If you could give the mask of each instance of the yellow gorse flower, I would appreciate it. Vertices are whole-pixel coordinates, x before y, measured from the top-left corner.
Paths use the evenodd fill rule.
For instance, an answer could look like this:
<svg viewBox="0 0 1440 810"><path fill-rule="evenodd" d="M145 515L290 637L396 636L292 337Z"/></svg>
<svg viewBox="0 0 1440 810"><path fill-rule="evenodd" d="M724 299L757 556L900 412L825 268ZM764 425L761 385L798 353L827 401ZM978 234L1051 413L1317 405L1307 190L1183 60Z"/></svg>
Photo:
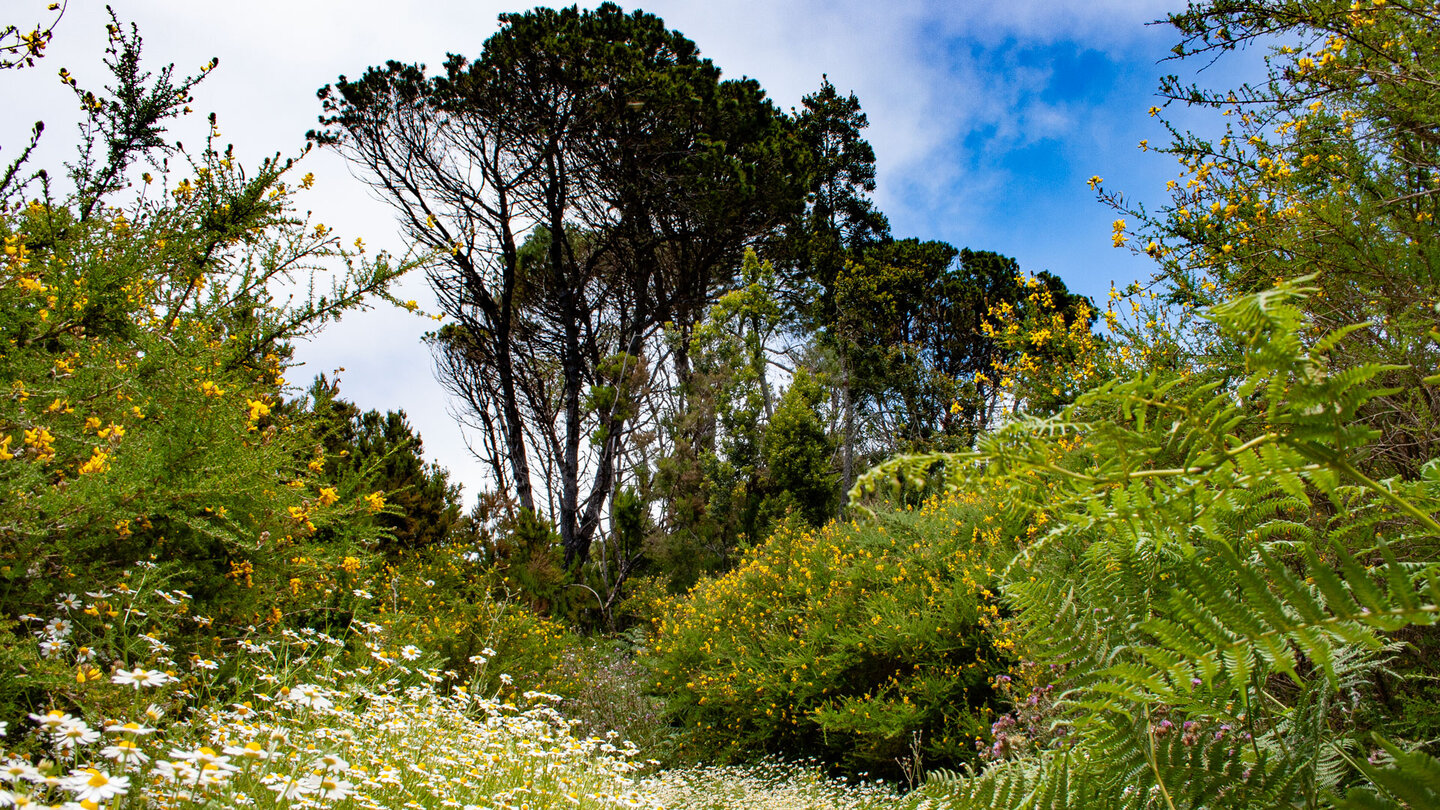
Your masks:
<svg viewBox="0 0 1440 810"><path fill-rule="evenodd" d="M109 455L100 448L95 446L91 458L84 462L78 469L79 474L83 475L105 471L109 469Z"/></svg>
<svg viewBox="0 0 1440 810"><path fill-rule="evenodd" d="M24 440L26 445L34 449L36 459L43 462L47 462L54 459L56 452L53 445L54 437L47 428L40 427L24 430Z"/></svg>
<svg viewBox="0 0 1440 810"><path fill-rule="evenodd" d="M368 510L372 513L378 512L383 509L386 503L382 491L376 491L364 496L363 500L366 502Z"/></svg>
<svg viewBox="0 0 1440 810"><path fill-rule="evenodd" d="M261 418L269 414L271 410L271 406L262 400L247 399L248 418L251 423L257 422Z"/></svg>

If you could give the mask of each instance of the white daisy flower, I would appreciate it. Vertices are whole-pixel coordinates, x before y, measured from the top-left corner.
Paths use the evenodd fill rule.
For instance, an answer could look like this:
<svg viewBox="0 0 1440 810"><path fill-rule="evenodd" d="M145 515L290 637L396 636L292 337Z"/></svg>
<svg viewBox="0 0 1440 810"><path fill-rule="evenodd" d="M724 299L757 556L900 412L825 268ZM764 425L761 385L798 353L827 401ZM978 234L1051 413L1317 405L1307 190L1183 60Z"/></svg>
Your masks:
<svg viewBox="0 0 1440 810"><path fill-rule="evenodd" d="M12 784L20 781L35 782L41 778L41 774L36 768L26 761L16 758L12 758L0 767L0 781Z"/></svg>
<svg viewBox="0 0 1440 810"><path fill-rule="evenodd" d="M147 670L141 667L137 667L131 670L119 669L112 676L112 682L119 685L128 685L137 690L143 687L158 687L174 680L164 672L156 670Z"/></svg>
<svg viewBox="0 0 1440 810"><path fill-rule="evenodd" d="M302 779L296 779L292 776L271 773L262 778L262 782L271 790L279 794L277 798L289 801L314 792L315 787L309 777Z"/></svg>
<svg viewBox="0 0 1440 810"><path fill-rule="evenodd" d="M55 745L62 749L72 750L78 747L92 744L100 739L100 732L92 729L83 721L77 720L51 732Z"/></svg>
<svg viewBox="0 0 1440 810"><path fill-rule="evenodd" d="M75 721L74 717L67 713L63 713L57 710L52 710L44 715L29 714L30 719L40 725L43 730L48 732L52 732L61 727Z"/></svg>
<svg viewBox="0 0 1440 810"><path fill-rule="evenodd" d="M50 806L39 803L34 799L26 794L12 793L5 791L0 791L0 806L20 808L41 808Z"/></svg>
<svg viewBox="0 0 1440 810"><path fill-rule="evenodd" d="M241 746L229 746L223 749L224 754L247 762L264 761L272 758L273 752L269 751L257 742L251 741Z"/></svg>
<svg viewBox="0 0 1440 810"><path fill-rule="evenodd" d="M334 801L338 801L348 797L354 793L354 786L351 782L328 775L312 774L301 781L306 783L310 793L320 798Z"/></svg>
<svg viewBox="0 0 1440 810"><path fill-rule="evenodd" d="M142 765L151 758L143 752L136 743L130 740L121 740L102 749L101 755L121 765L128 765L133 764Z"/></svg>
<svg viewBox="0 0 1440 810"><path fill-rule="evenodd" d="M331 708L334 704L329 698L324 688L314 684L302 683L290 688L281 690L285 700L294 704L320 710Z"/></svg>
<svg viewBox="0 0 1440 810"><path fill-rule="evenodd" d="M123 724L115 723L111 723L105 727L105 732L113 734L124 734L132 736L145 736L154 733L155 729L141 725L132 721Z"/></svg>
<svg viewBox="0 0 1440 810"><path fill-rule="evenodd" d="M187 762L199 767L212 766L221 766L229 764L229 757L219 754L213 749L207 746L203 746L191 751L179 749L171 749L170 756L176 759Z"/></svg>
<svg viewBox="0 0 1440 810"><path fill-rule="evenodd" d="M89 768L75 772L61 782L61 787L75 793L79 801L104 802L116 796L125 794L129 787L129 778L124 776L113 776L95 768Z"/></svg>
<svg viewBox="0 0 1440 810"><path fill-rule="evenodd" d="M327 771L342 773L349 771L349 763L344 759L334 754L325 754L318 759L313 763L313 767L317 768L321 768Z"/></svg>
<svg viewBox="0 0 1440 810"><path fill-rule="evenodd" d="M142 634L138 637L150 646L152 652L169 652L174 649L167 643L157 638L150 634Z"/></svg>
<svg viewBox="0 0 1440 810"><path fill-rule="evenodd" d="M52 637L41 641L39 645L42 655L47 658L53 658L58 656L71 645L66 641Z"/></svg>

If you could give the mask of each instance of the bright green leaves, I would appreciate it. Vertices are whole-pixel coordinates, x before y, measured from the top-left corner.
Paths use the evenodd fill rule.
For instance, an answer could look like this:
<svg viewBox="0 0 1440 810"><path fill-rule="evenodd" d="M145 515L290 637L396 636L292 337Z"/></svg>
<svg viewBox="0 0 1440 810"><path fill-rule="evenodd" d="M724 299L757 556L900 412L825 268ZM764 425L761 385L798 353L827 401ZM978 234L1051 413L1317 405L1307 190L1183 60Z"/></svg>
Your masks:
<svg viewBox="0 0 1440 810"><path fill-rule="evenodd" d="M1332 701L1348 690L1362 689L1391 648L1387 635L1407 626L1434 624L1440 617L1440 567L1401 556L1440 540L1433 516L1439 507L1430 481L1372 480L1351 458L1365 452L1377 432L1356 418L1374 399L1395 393L1376 381L1395 368L1372 364L1348 366L1333 359L1365 336L1353 327L1315 336L1301 281L1235 299L1208 312L1220 336L1235 345L1235 363L1227 376L1156 370L1095 388L1054 419L1019 419L979 443L977 454L897 458L862 478L856 493L923 483L943 463L949 486L964 491L1003 492L1028 514L1030 541L1004 572L1006 591L1026 632L1024 648L1035 660L1056 665L1065 723L1095 760L1132 762L1140 771L1103 767L1094 778L1178 794L1206 790L1277 801L1316 795L1347 771L1341 752L1355 743L1313 730L1336 723ZM1173 725L1205 729L1188 744L1159 738L1157 712ZM1203 746L1201 738L1238 734L1243 723L1246 745ZM1058 776L1046 767L1031 775L1047 784Z"/></svg>
<svg viewBox="0 0 1440 810"><path fill-rule="evenodd" d="M1422 751L1407 751L1378 736L1375 741L1380 747L1370 759L1355 762L1356 766L1370 782L1371 786L1351 788L1342 798L1336 798L1335 805L1346 810L1393 810L1440 806L1440 760Z"/></svg>

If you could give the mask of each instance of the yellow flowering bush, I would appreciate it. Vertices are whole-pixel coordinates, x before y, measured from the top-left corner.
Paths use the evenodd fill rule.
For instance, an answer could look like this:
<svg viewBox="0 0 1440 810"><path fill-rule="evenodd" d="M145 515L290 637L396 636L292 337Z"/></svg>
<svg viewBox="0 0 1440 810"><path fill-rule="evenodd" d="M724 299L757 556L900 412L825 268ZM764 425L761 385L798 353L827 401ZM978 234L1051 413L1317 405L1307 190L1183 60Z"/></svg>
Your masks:
<svg viewBox="0 0 1440 810"><path fill-rule="evenodd" d="M1104 379L1102 371L1105 367L1103 347L1090 326L1095 314L1087 301L1067 301L1063 306L1057 303L1054 291L1035 275L1023 275L1015 280L1022 294L1017 303L1001 301L991 306L980 326L980 331L1002 347L991 369L980 374L983 383L1000 390L1002 399L1012 412L1049 413L1073 400L1075 396Z"/></svg>
<svg viewBox="0 0 1440 810"><path fill-rule="evenodd" d="M181 114L182 96L207 73L177 83L169 72L151 79L125 71L125 62L139 57L139 36L116 23L110 25L112 89L94 95L66 75L65 86L86 97L90 131L109 132L123 120L147 135L103 155L93 149L69 170L71 193L59 198L46 186L15 181L23 167L7 175L0 214L0 433L0 606L11 615L32 611L61 592L83 590L87 575L148 559L203 604L223 600L238 612L261 615L260 594L283 594L295 559L333 557L337 532L349 543L364 542L384 498L325 486L298 460L310 431L304 412L281 407L290 342L384 291L402 269L383 257L362 260L332 236L314 233L293 212L293 190L284 182L293 162L271 159L247 170L217 144L215 122L201 155L188 155L162 139L161 121ZM174 173L126 188L131 165L172 154ZM313 280L337 266L328 294L286 300L283 285ZM145 91L173 101L137 108ZM329 526L326 547L311 541Z"/></svg>
<svg viewBox="0 0 1440 810"><path fill-rule="evenodd" d="M215 624L236 628L335 630L365 611L365 569L340 562L369 560L385 495L363 482L328 481L304 463L313 439L313 415L286 403L290 342L381 296L404 268L386 258L362 259L329 234L317 234L295 215L290 161L273 159L242 169L230 148L220 149L215 121L198 156L164 140L162 122L182 114L183 99L213 64L191 79L128 70L139 58L139 36L112 20L109 52L110 89L93 94L67 73L63 85L86 99L87 132L112 134L121 123L142 135L105 151L91 138L63 184L28 182L24 160L9 167L0 184L0 442L0 616L44 617L58 605L78 611L40 635L24 621L0 634L0 723L17 724L26 714L60 706L69 711L110 711L110 675L144 664L198 699L203 693L183 674L191 660L217 661ZM167 157L170 171L158 177L131 170ZM328 292L290 297L285 288L298 283Z"/></svg>
<svg viewBox="0 0 1440 810"><path fill-rule="evenodd" d="M742 557L733 572L700 582L679 605L656 606L653 647L647 661L655 690L667 699L670 712L698 752L734 756L770 753L817 755L853 770L900 776L901 762L955 765L973 758L991 723L994 678L1008 671L1017 652L994 584L994 566L1012 550L1018 527L977 497L927 501L921 508L886 514L870 524L834 523L813 532L784 528Z"/></svg>

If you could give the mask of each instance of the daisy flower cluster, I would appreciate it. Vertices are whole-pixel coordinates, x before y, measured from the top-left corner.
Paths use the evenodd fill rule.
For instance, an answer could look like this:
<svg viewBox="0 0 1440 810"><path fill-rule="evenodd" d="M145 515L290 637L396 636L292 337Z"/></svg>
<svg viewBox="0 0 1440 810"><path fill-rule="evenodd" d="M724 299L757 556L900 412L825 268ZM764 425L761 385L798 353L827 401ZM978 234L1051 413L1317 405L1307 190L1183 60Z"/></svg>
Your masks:
<svg viewBox="0 0 1440 810"><path fill-rule="evenodd" d="M175 645L166 631L185 625L200 629L209 628L213 620L190 611L191 595L181 589L167 590L146 586L146 579L154 573L155 563L140 561L115 585L87 592L59 594L54 603L54 614L48 618L31 613L18 617L31 627L41 658L69 664L76 668L76 682L82 684L104 679L136 691L183 682L179 672L187 668L198 674L219 668L216 660L195 655L189 656L188 667L175 659ZM196 678L188 685L193 686L206 678ZM101 670L110 669L108 677Z"/></svg>
<svg viewBox="0 0 1440 810"><path fill-rule="evenodd" d="M616 735L580 738L575 723L558 712L559 696L537 691L522 692L513 677L479 678L495 653L488 647L472 662L477 680L500 684L492 695L478 694L457 685L462 675L425 666L436 658L414 644L388 640L386 627L356 619L340 638L312 628L224 628L230 639L201 655L162 633L176 624L155 622L163 612L188 619L188 595L136 585L61 597L54 618L26 617L42 656L75 663L78 685L57 695L65 707L41 711L2 725L0 744L0 807L42 807L89 810L111 807L288 807L425 808L660 807L641 786L637 747ZM110 712L135 719L105 719Z"/></svg>
<svg viewBox="0 0 1440 810"><path fill-rule="evenodd" d="M141 750L137 740L155 731L138 723L108 724L103 731L91 727L85 720L57 710L28 716L35 725L33 734L50 747L51 755L37 765L26 758L0 751L0 807L44 807L68 810L96 810L100 805L130 793L132 777L127 771L132 766L142 765L151 758ZM147 711L153 717L159 718L161 710L151 705Z"/></svg>
<svg viewBox="0 0 1440 810"><path fill-rule="evenodd" d="M555 709L560 697L536 691L477 697L460 686L442 695L439 675L428 670L422 684L406 686L399 676L377 686L357 679L341 686L343 675L315 673L327 683L303 682L252 695L253 700L225 705L201 705L184 720L156 730L164 711L151 705L141 721L111 722L98 729L84 719L56 710L30 716L31 734L43 742L49 755L38 760L0 752L0 807L61 807L67 810L97 810L103 806L179 808L206 806L249 807L466 808L492 810L550 807L662 807L640 784L636 747L615 737L576 738L572 723ZM132 683L151 689L142 674Z"/></svg>
<svg viewBox="0 0 1440 810"><path fill-rule="evenodd" d="M304 682L258 698L262 709L243 704L198 713L195 725L226 751L249 751L248 758L261 766L248 770L229 799L241 805L276 806L289 800L314 805L344 800L363 809L451 807L496 810L549 807L662 807L641 787L636 747L613 737L577 738L572 732L573 723L557 711L558 696L535 691L478 696L459 686L443 694L432 671L422 684L366 686L356 681L345 687Z"/></svg>
<svg viewBox="0 0 1440 810"><path fill-rule="evenodd" d="M719 768L650 773L656 762L639 760L640 750L615 732L582 737L579 722L560 713L561 696L524 689L509 673L484 674L500 660L488 646L471 659L468 674L430 667L437 657L378 624L356 619L338 637L313 628L254 626L214 630L207 618L191 616L188 594L135 586L61 596L53 618L26 617L41 655L77 666L77 685L56 695L64 705L0 722L0 807L38 807L89 810L141 807L175 810L203 807L513 810L548 808L872 808L906 805L885 787L828 780L815 769L770 770ZM164 633L177 619L230 639L198 654L187 644ZM484 694L455 683L490 684Z"/></svg>
<svg viewBox="0 0 1440 810"><path fill-rule="evenodd" d="M945 803L915 795L901 796L890 784L828 777L814 764L765 761L753 765L703 766L662 771L644 780L643 789L670 810L721 810L725 808L740 810L907 810L944 810Z"/></svg>

